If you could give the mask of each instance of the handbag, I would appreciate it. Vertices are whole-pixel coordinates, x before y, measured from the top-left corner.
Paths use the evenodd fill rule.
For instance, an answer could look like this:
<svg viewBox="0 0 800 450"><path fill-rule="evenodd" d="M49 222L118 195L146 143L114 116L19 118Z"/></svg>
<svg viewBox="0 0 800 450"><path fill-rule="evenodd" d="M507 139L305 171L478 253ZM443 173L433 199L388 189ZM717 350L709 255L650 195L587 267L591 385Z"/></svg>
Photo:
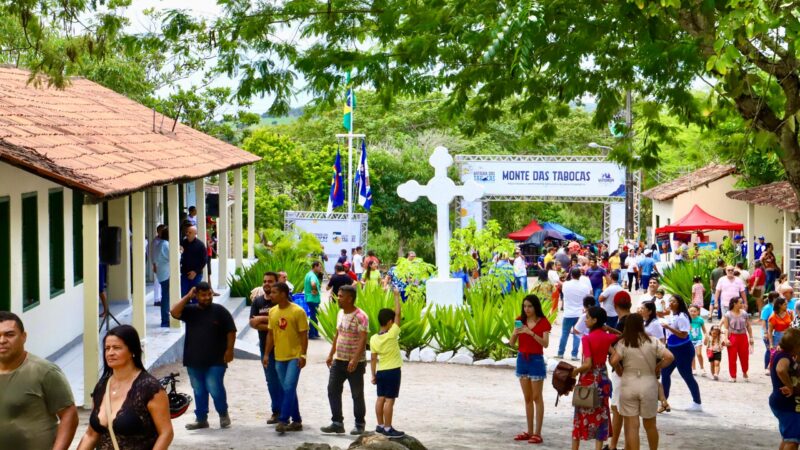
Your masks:
<svg viewBox="0 0 800 450"><path fill-rule="evenodd" d="M575 388L576 380L571 376L574 366L564 361L560 361L553 372L552 379L552 384L557 393L555 405L557 407L560 396L566 396Z"/></svg>
<svg viewBox="0 0 800 450"><path fill-rule="evenodd" d="M111 402L109 392L110 376L106 384L105 394L106 410L107 424L107 428L109 431L114 450L119 450L119 446L116 438L113 426L113 422L111 414Z"/></svg>
<svg viewBox="0 0 800 450"><path fill-rule="evenodd" d="M577 408L586 408L591 409L598 408L601 403L599 395L596 377L593 377L593 382L591 385L587 386L576 385L574 389L572 400L572 405ZM589 352L591 355L591 346L589 346ZM590 339L587 339L587 343L590 343ZM593 366L591 370L595 370Z"/></svg>

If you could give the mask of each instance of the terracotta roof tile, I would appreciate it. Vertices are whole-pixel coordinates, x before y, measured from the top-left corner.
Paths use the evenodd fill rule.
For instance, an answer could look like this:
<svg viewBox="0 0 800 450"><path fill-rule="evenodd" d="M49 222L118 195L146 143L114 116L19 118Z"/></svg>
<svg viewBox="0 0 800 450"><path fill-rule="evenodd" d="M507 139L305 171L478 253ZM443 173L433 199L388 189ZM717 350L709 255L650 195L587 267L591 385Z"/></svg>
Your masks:
<svg viewBox="0 0 800 450"><path fill-rule="evenodd" d="M780 210L786 210L794 212L800 211L800 203L794 191L788 181L781 181L746 189L727 192L726 196L732 199L760 205L768 206L776 208Z"/></svg>
<svg viewBox="0 0 800 450"><path fill-rule="evenodd" d="M653 200L663 201L671 199L681 194L695 189L701 186L717 180L735 172L736 168L732 165L722 165L713 163L693 172L666 183L662 184L643 192L642 195Z"/></svg>
<svg viewBox="0 0 800 450"><path fill-rule="evenodd" d="M0 67L0 159L62 184L85 192L98 198L119 196L151 186L199 178L257 162L259 157L179 123L172 132L173 119L166 117L156 115L156 132L153 132L153 111L89 80L74 78L65 90L38 88L28 84L29 72L13 68Z"/></svg>

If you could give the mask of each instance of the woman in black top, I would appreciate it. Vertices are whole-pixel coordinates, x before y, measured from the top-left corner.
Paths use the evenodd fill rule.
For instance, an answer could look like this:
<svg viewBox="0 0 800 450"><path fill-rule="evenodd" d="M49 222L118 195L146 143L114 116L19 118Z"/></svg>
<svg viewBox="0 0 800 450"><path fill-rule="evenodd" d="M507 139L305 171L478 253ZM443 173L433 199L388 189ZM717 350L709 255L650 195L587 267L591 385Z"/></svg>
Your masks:
<svg viewBox="0 0 800 450"><path fill-rule="evenodd" d="M173 430L170 417L168 397L158 381L144 369L141 358L142 353L140 339L135 329L129 325L121 325L110 330L104 338L104 374L95 387L92 395L93 403L89 426L78 447L79 450L87 450L95 448L106 450L134 450L167 449L173 438ZM109 417L113 417L113 437L108 428Z"/></svg>

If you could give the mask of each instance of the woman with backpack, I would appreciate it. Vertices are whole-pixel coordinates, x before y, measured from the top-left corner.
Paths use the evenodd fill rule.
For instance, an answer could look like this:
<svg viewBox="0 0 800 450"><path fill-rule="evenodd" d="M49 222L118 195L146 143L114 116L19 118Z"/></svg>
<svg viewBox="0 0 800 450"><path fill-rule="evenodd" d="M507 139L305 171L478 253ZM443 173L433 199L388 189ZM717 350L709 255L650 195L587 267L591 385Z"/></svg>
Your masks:
<svg viewBox="0 0 800 450"><path fill-rule="evenodd" d="M588 309L585 320L590 332L581 339L583 354L583 361L581 366L572 370L572 377L579 377L578 386L593 386L596 391L599 401L592 406L575 407L572 438L572 450L579 450L581 440L594 440L597 450L601 449L604 441L608 440L610 428L610 416L609 399L611 395L611 384L606 366L609 350L616 341L618 337L603 330L608 315L603 308L595 306Z"/></svg>

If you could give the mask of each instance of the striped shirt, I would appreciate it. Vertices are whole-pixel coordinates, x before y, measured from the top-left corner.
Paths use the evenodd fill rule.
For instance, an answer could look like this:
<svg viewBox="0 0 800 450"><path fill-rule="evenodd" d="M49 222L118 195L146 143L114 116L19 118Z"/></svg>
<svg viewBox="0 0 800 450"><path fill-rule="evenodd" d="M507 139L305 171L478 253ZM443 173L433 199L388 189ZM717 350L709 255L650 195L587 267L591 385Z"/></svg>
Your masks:
<svg viewBox="0 0 800 450"><path fill-rule="evenodd" d="M338 336L336 354L336 360L342 360L349 361L353 356L357 350L360 334L368 332L368 317L361 309L357 308L351 314L345 314L344 311L340 310L337 317L337 324ZM358 361L365 361L365 354L363 349Z"/></svg>

